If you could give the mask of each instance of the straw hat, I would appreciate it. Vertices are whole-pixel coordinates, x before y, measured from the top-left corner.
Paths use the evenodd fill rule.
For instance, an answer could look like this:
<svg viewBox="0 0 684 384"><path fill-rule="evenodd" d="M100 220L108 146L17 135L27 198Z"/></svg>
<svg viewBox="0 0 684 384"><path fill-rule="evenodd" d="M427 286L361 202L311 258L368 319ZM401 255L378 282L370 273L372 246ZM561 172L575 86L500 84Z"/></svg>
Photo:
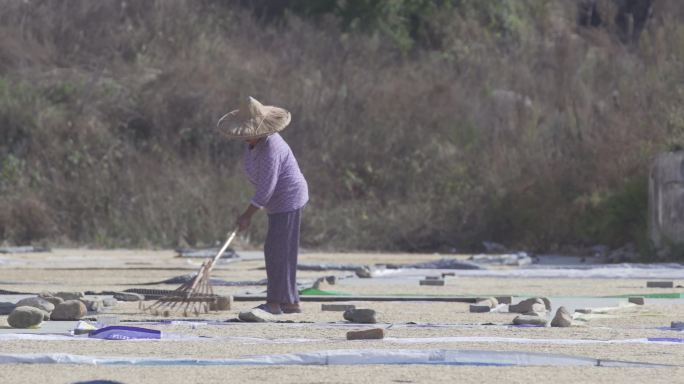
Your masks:
<svg viewBox="0 0 684 384"><path fill-rule="evenodd" d="M218 122L217 127L222 134L231 139L254 139L267 136L274 133L282 131L291 121L291 113L282 108L271 106L265 106L255 99L250 96L247 100L243 100L239 106L239 109L231 111L222 117Z"/></svg>

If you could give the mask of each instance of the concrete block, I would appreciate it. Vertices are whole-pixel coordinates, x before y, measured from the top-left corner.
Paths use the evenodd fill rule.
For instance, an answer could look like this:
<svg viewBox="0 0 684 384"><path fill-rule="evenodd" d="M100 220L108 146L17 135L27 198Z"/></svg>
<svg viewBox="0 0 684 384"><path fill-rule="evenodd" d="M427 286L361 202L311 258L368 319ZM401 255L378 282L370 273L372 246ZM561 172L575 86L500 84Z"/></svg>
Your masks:
<svg viewBox="0 0 684 384"><path fill-rule="evenodd" d="M490 312L491 308L489 305L470 305L469 309L470 313L483 313Z"/></svg>
<svg viewBox="0 0 684 384"><path fill-rule="evenodd" d="M226 311L231 309L233 298L232 296L218 296L214 302L210 303L209 308L210 310L215 311Z"/></svg>
<svg viewBox="0 0 684 384"><path fill-rule="evenodd" d="M321 306L321 310L324 311L339 311L343 312L350 309L356 309L355 305L349 304L322 304Z"/></svg>
<svg viewBox="0 0 684 384"><path fill-rule="evenodd" d="M644 297L629 297L628 300L629 303L631 303L639 305L644 305L645 301L644 302Z"/></svg>
<svg viewBox="0 0 684 384"><path fill-rule="evenodd" d="M500 296L496 298L499 304L511 304L512 302L512 296Z"/></svg>
<svg viewBox="0 0 684 384"><path fill-rule="evenodd" d="M445 272L441 274L442 278L446 277L447 276L455 276L455 272Z"/></svg>
<svg viewBox="0 0 684 384"><path fill-rule="evenodd" d="M648 281L647 283L647 287L652 288L672 288L675 286L674 285L673 281Z"/></svg>
<svg viewBox="0 0 684 384"><path fill-rule="evenodd" d="M350 331L346 333L347 340L366 340L379 339L383 339L385 334L384 329L380 328L376 328L372 329L357 331Z"/></svg>
<svg viewBox="0 0 684 384"><path fill-rule="evenodd" d="M433 286L443 286L445 285L445 281L441 279L437 280L421 280L420 283L421 287L422 285Z"/></svg>
<svg viewBox="0 0 684 384"><path fill-rule="evenodd" d="M443 279L439 276L427 276L426 275L425 280L440 280Z"/></svg>

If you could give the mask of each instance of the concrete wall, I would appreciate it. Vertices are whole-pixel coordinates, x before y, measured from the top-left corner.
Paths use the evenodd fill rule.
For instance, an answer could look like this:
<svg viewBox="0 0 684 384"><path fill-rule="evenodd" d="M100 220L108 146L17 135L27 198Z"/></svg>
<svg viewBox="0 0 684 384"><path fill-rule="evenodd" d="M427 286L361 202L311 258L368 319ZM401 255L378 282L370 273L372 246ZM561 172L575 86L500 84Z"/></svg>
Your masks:
<svg viewBox="0 0 684 384"><path fill-rule="evenodd" d="M650 237L656 247L663 252L667 253L671 245L679 245L684 246L684 152L664 153L657 156L651 169L649 183L649 227Z"/></svg>

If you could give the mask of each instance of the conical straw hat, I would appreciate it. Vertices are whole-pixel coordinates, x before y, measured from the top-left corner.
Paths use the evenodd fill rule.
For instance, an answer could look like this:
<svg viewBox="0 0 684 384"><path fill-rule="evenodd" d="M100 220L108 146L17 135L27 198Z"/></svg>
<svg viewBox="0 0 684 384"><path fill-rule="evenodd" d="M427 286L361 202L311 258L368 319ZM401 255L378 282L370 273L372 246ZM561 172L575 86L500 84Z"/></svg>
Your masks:
<svg viewBox="0 0 684 384"><path fill-rule="evenodd" d="M291 121L291 113L282 108L271 106L265 106L255 99L251 97L247 99L242 101L237 110L233 110L222 117L218 122L217 127L222 134L231 139L253 139L267 136L274 133L282 131Z"/></svg>

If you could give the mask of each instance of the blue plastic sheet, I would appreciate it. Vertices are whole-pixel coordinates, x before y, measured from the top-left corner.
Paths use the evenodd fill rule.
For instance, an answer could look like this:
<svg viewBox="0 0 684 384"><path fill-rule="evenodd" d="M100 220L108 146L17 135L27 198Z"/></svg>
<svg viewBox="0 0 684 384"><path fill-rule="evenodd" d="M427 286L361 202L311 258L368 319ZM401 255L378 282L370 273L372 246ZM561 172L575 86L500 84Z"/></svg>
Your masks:
<svg viewBox="0 0 684 384"><path fill-rule="evenodd" d="M161 331L138 327L124 326L108 326L89 333L87 337L108 340L124 340L147 339L161 339Z"/></svg>

